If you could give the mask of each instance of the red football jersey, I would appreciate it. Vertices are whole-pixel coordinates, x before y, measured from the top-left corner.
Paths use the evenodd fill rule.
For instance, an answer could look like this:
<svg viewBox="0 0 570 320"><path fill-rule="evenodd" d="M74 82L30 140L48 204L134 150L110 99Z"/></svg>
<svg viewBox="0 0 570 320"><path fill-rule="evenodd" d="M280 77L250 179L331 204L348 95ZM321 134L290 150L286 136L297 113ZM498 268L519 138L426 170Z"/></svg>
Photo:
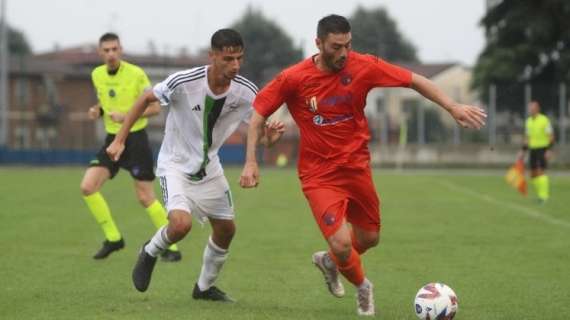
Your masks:
<svg viewBox="0 0 570 320"><path fill-rule="evenodd" d="M343 166L358 167L368 167L370 158L368 144L370 136L367 120L364 113L367 93L375 87L410 87L413 73L405 69L388 63L374 56L361 54L351 51L344 68L340 72L332 73L319 70L311 57L283 71L259 92L254 102L254 108L260 115L268 117L285 102L293 118L299 127L301 136L298 166L299 174L302 181L321 175Z"/></svg>

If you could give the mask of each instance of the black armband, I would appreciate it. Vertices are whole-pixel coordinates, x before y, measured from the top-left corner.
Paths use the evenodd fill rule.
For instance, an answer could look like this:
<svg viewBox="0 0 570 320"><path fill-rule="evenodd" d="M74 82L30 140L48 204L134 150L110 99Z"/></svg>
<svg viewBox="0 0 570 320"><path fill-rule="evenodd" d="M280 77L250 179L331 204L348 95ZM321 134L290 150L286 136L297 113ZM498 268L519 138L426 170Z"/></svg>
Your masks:
<svg viewBox="0 0 570 320"><path fill-rule="evenodd" d="M523 144L521 148L523 151L527 151L528 149L528 144Z"/></svg>
<svg viewBox="0 0 570 320"><path fill-rule="evenodd" d="M104 113L104 110L101 106L99 109L100 113L99 117L103 117Z"/></svg>

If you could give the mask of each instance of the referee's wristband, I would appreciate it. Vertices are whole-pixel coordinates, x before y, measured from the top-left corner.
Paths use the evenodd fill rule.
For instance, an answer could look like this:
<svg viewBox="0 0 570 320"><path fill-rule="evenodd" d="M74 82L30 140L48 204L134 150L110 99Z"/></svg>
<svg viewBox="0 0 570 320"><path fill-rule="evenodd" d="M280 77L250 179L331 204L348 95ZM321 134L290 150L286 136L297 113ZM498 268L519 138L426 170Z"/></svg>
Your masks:
<svg viewBox="0 0 570 320"><path fill-rule="evenodd" d="M104 113L104 109L101 107L98 109L100 110L100 114L99 117L103 117Z"/></svg>
<svg viewBox="0 0 570 320"><path fill-rule="evenodd" d="M522 145L521 150L523 151L527 151L528 150L528 146L529 145L526 144Z"/></svg>

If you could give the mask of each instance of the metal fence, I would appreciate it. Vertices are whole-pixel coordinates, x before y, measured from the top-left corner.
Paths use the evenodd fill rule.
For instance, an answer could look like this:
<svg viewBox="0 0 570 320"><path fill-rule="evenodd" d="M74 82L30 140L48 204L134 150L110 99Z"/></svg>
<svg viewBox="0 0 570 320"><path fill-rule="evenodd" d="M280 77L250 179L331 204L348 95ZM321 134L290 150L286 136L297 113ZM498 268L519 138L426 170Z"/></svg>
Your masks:
<svg viewBox="0 0 570 320"><path fill-rule="evenodd" d="M490 86L486 99L476 104L481 106L487 111L487 122L485 127L479 131L461 129L452 121L448 114L439 108L431 106L428 102L424 101L403 107L403 111L397 119L391 118L384 113L369 118L373 141L388 145L398 144L403 145L410 144L419 145L442 144L452 145L469 144L502 145L519 144L523 141L525 120L528 116L527 107L530 101L535 99L541 103L541 110L550 120L554 130L557 144L564 146L568 143L570 118L568 92L567 86L562 84L546 90L542 84L534 86L527 84L515 91L512 86L504 86L494 85ZM542 100L533 96L533 91L538 88L542 92L550 92L548 96Z"/></svg>
<svg viewBox="0 0 570 320"><path fill-rule="evenodd" d="M399 118L389 118L384 112L368 118L372 138L371 149L396 147L400 150L426 150L430 148L435 151L447 146L447 150L459 150L476 154L481 147L489 147L512 151L521 145L524 135L524 126L528 102L540 92L543 111L551 120L559 149L566 149L569 133L569 102L567 85L559 85L554 88L537 85L526 85L519 87L494 85L489 88L487 97L480 104L488 111L487 126L480 131L460 129L441 108L428 105L425 99L403 106ZM101 146L105 135L101 122L87 119L87 108L96 101L88 79L72 79L63 80L46 75L42 75L36 79L32 77L17 77L11 80L7 118L8 128L7 144L0 148L0 163L86 163ZM298 134L292 127L286 138L278 149L266 152L266 159L270 164L282 153L288 155L289 163L294 163L297 154ZM162 138L165 113L151 119L148 130L154 149L158 150ZM241 130L225 150L232 150L227 156L237 163L242 161L245 130ZM467 145L474 146L470 149L458 148ZM482 164L487 159L482 157Z"/></svg>

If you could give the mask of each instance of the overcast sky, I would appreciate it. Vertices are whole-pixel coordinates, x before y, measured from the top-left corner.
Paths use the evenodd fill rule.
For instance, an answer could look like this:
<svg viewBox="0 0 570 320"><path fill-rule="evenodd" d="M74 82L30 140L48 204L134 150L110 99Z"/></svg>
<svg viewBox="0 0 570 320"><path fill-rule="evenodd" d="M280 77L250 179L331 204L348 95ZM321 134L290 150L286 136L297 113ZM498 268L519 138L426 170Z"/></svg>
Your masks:
<svg viewBox="0 0 570 320"><path fill-rule="evenodd" d="M146 52L152 39L159 50L173 54L186 46L191 53L208 45L211 34L218 29L229 26L241 16L249 5L261 9L266 16L279 24L293 39L298 44L302 44L307 56L317 51L314 45L316 23L321 17L331 13L350 16L359 3L367 8L384 6L397 22L401 30L418 48L420 59L425 62L457 61L472 66L484 44L483 31L477 24L484 13L485 5L484 0L362 0L358 1L336 0L282 0L278 1L244 0L211 1L169 0L156 1L138 0L7 0L7 22L25 33L35 52L45 52L53 49L56 43L61 47L73 46L88 43L95 43L100 35L110 29L120 34L125 51Z"/></svg>

